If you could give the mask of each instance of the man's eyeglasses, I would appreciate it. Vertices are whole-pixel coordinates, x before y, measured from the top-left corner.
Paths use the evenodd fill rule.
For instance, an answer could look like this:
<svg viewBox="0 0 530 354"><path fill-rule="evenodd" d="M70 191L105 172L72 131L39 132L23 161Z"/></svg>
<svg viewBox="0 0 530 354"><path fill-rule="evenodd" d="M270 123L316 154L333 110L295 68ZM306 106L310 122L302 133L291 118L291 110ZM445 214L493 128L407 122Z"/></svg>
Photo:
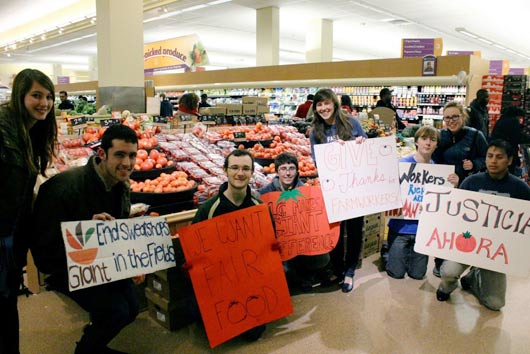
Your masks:
<svg viewBox="0 0 530 354"><path fill-rule="evenodd" d="M278 168L278 172L283 172L281 173L290 172L294 172L296 171L296 167L292 166L288 167L284 166L282 166Z"/></svg>
<svg viewBox="0 0 530 354"><path fill-rule="evenodd" d="M446 116L443 117L443 120L446 121L455 121L461 117L461 116L459 113L458 115Z"/></svg>
<svg viewBox="0 0 530 354"><path fill-rule="evenodd" d="M244 173L248 173L252 172L252 168L249 166L242 166L232 165L234 166L229 166L228 169L233 172L236 173L240 171L243 171Z"/></svg>

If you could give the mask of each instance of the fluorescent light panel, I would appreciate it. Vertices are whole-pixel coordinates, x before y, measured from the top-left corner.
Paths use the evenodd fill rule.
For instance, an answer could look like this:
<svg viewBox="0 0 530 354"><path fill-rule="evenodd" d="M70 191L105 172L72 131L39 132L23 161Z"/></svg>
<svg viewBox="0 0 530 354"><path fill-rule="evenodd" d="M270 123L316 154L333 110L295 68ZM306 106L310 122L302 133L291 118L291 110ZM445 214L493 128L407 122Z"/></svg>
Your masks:
<svg viewBox="0 0 530 354"><path fill-rule="evenodd" d="M530 59L530 57L525 54L519 52L506 47L481 36L468 31L464 28L462 27L458 27L454 29L456 31L467 36L475 39L479 41L487 44L511 54L520 56L521 57L525 58Z"/></svg>

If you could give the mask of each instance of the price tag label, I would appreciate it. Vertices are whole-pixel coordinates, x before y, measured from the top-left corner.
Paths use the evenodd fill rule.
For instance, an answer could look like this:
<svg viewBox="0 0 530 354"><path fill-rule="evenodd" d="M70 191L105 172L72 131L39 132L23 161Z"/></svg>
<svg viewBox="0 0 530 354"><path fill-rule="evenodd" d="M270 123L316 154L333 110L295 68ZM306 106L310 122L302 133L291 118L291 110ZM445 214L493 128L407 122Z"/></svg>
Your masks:
<svg viewBox="0 0 530 354"><path fill-rule="evenodd" d="M95 122L95 118L92 116L85 116L87 124L88 123L93 123Z"/></svg>
<svg viewBox="0 0 530 354"><path fill-rule="evenodd" d="M166 127L168 123L168 121L167 117L153 116L153 125L158 126Z"/></svg>
<svg viewBox="0 0 530 354"><path fill-rule="evenodd" d="M246 141L246 133L244 132L234 132L234 141L237 142Z"/></svg>
<svg viewBox="0 0 530 354"><path fill-rule="evenodd" d="M99 148L101 144L101 140L95 140L85 145L95 151Z"/></svg>
<svg viewBox="0 0 530 354"><path fill-rule="evenodd" d="M112 125L120 124L121 123L121 119L115 118L108 118L106 119L101 119L100 121L100 125L103 127L108 127Z"/></svg>
<svg viewBox="0 0 530 354"><path fill-rule="evenodd" d="M72 129L76 130L85 128L87 126L87 122L85 117L84 116L81 116L77 117L73 117L69 118L69 121L72 127Z"/></svg>

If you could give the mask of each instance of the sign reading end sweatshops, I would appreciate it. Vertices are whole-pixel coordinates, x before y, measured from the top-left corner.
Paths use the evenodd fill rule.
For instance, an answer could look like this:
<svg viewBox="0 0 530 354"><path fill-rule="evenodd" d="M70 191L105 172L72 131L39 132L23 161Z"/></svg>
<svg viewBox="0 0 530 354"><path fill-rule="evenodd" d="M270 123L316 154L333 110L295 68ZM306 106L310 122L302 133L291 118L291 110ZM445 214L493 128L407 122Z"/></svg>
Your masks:
<svg viewBox="0 0 530 354"><path fill-rule="evenodd" d="M94 220L86 221L64 222L60 224L65 245L69 278L69 289L73 291L157 271L175 266L175 255L170 236L170 230L164 217L147 217L141 218L106 221Z"/></svg>

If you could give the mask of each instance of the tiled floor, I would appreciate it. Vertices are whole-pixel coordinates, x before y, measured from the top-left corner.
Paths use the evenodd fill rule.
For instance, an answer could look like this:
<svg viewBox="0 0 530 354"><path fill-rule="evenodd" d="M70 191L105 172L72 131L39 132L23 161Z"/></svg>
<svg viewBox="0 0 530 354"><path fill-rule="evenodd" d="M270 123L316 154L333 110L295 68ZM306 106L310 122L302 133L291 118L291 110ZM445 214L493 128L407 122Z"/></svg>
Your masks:
<svg viewBox="0 0 530 354"><path fill-rule="evenodd" d="M292 297L295 313L288 317L269 324L263 337L255 343L247 343L237 338L210 350L203 328L193 325L175 332L169 332L155 322L144 312L111 343L111 347L136 354L215 353L392 353L430 353L503 353L530 353L530 280L508 277L507 305L499 312L493 312L481 306L471 294L458 289L453 293L449 303L439 303L434 294L439 281L429 272L427 278L421 281L411 279L395 280L378 271L378 256L373 256L363 261L363 266L356 275L354 292L346 295L336 288ZM46 291L28 298L20 297L19 306L21 317L21 354L66 354L73 353L75 342L79 337L88 316L66 297Z"/></svg>

